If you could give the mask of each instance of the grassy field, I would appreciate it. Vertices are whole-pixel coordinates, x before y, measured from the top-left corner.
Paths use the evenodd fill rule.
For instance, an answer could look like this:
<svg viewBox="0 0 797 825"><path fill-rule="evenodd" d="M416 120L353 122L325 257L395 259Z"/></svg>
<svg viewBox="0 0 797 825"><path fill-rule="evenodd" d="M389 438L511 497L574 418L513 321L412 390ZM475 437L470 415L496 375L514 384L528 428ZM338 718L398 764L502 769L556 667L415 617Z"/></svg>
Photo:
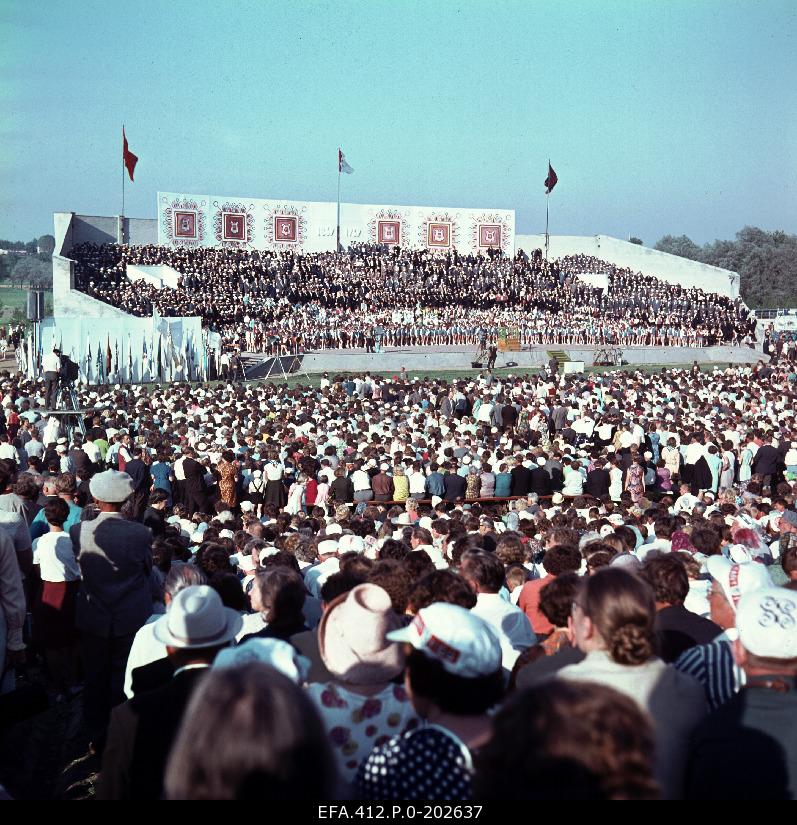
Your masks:
<svg viewBox="0 0 797 825"><path fill-rule="evenodd" d="M4 286L0 286L0 319L4 322L8 322L16 309L20 309L26 314L27 302L27 290L14 287ZM51 308L53 299L51 290L45 291L45 304Z"/></svg>

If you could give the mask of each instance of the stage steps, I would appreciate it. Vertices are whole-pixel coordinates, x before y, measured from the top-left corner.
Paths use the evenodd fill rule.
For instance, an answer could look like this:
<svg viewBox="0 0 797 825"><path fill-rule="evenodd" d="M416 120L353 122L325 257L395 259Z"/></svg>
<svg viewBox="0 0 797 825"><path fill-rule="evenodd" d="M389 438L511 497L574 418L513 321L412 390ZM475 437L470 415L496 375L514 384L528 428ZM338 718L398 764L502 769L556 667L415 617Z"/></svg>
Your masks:
<svg viewBox="0 0 797 825"><path fill-rule="evenodd" d="M548 350L547 353L550 358L554 358L557 362L557 366L561 368L562 364L571 360L567 352L560 350Z"/></svg>
<svg viewBox="0 0 797 825"><path fill-rule="evenodd" d="M247 379L262 379L267 377L276 381L283 378L283 371L287 374L302 371L302 362L305 355L290 355L277 358L260 353L241 353L239 358Z"/></svg>

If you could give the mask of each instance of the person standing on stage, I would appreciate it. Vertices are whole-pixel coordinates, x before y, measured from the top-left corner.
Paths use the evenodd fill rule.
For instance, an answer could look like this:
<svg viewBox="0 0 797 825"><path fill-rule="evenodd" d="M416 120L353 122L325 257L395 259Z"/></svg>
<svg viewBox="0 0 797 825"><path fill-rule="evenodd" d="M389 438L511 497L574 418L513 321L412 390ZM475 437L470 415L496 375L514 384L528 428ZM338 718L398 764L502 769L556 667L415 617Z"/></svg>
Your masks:
<svg viewBox="0 0 797 825"><path fill-rule="evenodd" d="M56 408L57 400L57 393L59 381L59 376L61 368L61 353L59 349L54 348L52 352L44 355L42 363L45 385L45 409L51 410Z"/></svg>

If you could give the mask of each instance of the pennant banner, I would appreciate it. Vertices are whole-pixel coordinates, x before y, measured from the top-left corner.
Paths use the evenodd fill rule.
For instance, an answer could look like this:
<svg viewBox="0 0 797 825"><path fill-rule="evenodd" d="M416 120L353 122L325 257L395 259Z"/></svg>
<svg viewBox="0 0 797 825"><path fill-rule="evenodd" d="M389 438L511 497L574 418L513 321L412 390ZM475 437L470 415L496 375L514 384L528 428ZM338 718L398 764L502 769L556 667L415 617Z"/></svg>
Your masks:
<svg viewBox="0 0 797 825"><path fill-rule="evenodd" d="M128 143L125 133L124 126L123 128L123 163L127 170L131 182L134 181L134 173L136 165L138 161L138 156L137 156L129 150Z"/></svg>

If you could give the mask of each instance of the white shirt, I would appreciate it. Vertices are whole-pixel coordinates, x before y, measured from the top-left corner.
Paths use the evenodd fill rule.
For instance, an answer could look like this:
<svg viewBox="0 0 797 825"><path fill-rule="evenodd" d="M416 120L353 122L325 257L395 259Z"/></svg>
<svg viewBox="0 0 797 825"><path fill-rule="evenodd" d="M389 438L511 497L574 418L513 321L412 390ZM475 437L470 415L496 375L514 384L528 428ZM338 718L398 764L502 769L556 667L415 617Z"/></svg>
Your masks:
<svg viewBox="0 0 797 825"><path fill-rule="evenodd" d="M274 462L268 462L265 466L264 470L267 480L272 481L279 481L283 476L283 466Z"/></svg>
<svg viewBox="0 0 797 825"><path fill-rule="evenodd" d="M303 571L306 586L311 595L320 599L320 592L323 585L330 576L340 571L340 563L337 557L333 556L318 564Z"/></svg>
<svg viewBox="0 0 797 825"><path fill-rule="evenodd" d="M60 357L53 352L49 352L43 356L42 363L42 368L44 372L53 372L57 373L60 371L61 363Z"/></svg>
<svg viewBox="0 0 797 825"><path fill-rule="evenodd" d="M125 669L124 692L129 699L133 698L132 683L132 673L134 669L151 663L160 659L165 658L167 654L165 645L156 640L154 633L154 624L163 614L156 614L149 617L146 623L137 631L132 644Z"/></svg>
<svg viewBox="0 0 797 825"><path fill-rule="evenodd" d="M351 479L355 492L359 492L366 491L371 489L370 478L367 472L360 470L356 470L351 474Z"/></svg>
<svg viewBox="0 0 797 825"><path fill-rule="evenodd" d="M671 552L672 547L671 540L667 539L657 539L647 544L642 545L636 552L636 554L640 561L644 561L647 555L652 552L656 552L667 553Z"/></svg>
<svg viewBox="0 0 797 825"><path fill-rule="evenodd" d="M2 443L0 446L0 459L9 459L19 463L19 458L16 447L8 443Z"/></svg>
<svg viewBox="0 0 797 825"><path fill-rule="evenodd" d="M699 501L699 499L690 493L687 493L678 497L674 504L673 509L675 515L682 513L691 513L694 507Z"/></svg>
<svg viewBox="0 0 797 825"><path fill-rule="evenodd" d="M26 443L24 449L29 457L42 458L45 450L44 444L39 440L34 440L32 439Z"/></svg>
<svg viewBox="0 0 797 825"><path fill-rule="evenodd" d="M41 580L48 582L62 582L79 580L81 575L71 540L68 534L63 532L57 533L49 532L36 539L33 543L33 563L39 565Z"/></svg>
<svg viewBox="0 0 797 825"><path fill-rule="evenodd" d="M521 609L506 600L499 594L478 593L477 598L477 604L471 609L472 613L485 620L497 633L501 644L502 654L502 666L510 672L521 652L536 643L536 636L526 615Z"/></svg>
<svg viewBox="0 0 797 825"><path fill-rule="evenodd" d="M97 463L100 459L100 451L94 442L88 441L83 444L82 448L92 463Z"/></svg>

